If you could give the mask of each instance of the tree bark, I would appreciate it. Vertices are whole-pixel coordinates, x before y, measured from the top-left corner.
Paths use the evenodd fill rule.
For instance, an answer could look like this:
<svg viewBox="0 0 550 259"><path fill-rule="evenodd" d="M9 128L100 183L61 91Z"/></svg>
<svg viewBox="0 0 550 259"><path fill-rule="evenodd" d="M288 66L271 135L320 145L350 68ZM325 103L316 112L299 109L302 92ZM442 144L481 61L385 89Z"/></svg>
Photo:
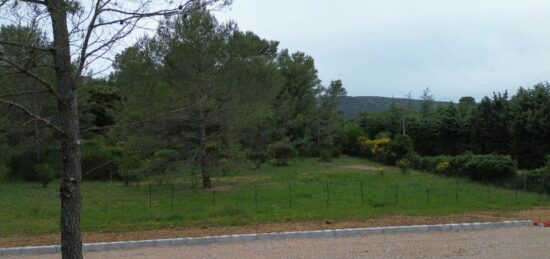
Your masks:
<svg viewBox="0 0 550 259"><path fill-rule="evenodd" d="M80 190L81 178L80 128L79 123L77 92L77 86L71 63L69 36L67 25L67 20L66 7L63 0L50 0L48 3L48 9L51 15L53 31L54 45L55 52L54 59L58 98L58 107L62 129L65 133L61 135L61 148L63 159L63 170L61 178L60 190L61 208L60 226L61 234L61 248L62 258L67 259L78 259L83 258L82 253L81 226L80 227L81 209L81 194Z"/></svg>

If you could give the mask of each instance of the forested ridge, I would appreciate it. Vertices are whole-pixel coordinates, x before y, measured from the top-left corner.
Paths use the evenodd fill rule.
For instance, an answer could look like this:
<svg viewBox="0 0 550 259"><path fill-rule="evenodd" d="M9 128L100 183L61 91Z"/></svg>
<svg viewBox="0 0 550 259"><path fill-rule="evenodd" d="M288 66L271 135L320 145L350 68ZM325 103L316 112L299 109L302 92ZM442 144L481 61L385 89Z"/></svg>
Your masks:
<svg viewBox="0 0 550 259"><path fill-rule="evenodd" d="M422 104L422 100L413 98L397 98L391 97L369 96L345 96L340 99L339 107L339 111L341 111L345 117L349 119L354 117L361 113L368 112L380 112L384 111L388 109L393 105L402 108L412 110L419 110ZM434 101L434 105L442 105L449 104L448 102Z"/></svg>
<svg viewBox="0 0 550 259"><path fill-rule="evenodd" d="M236 167L261 167L264 162L285 165L292 157L318 157L326 162L342 153L367 157L393 165L419 167L415 163L427 157L439 157L433 168L443 162L459 162L456 157L468 156L486 161L484 156L508 157L514 170L544 168L550 149L550 86L544 83L528 88L521 88L513 95L497 93L478 102L472 97L462 97L458 103L435 102L428 89L417 99L381 99L384 103L350 118L344 117L359 112L358 105L349 105L365 97L347 97L343 82L337 79L326 84L319 79L313 58L302 52L293 53L278 47L278 42L264 39L249 31L241 31L235 22L221 23L205 8L189 14L168 18L161 23L155 35L143 38L117 55L113 61L113 70L107 77L83 76L79 90L83 178L88 179L134 181L142 179L155 179L160 182L168 178L192 174L201 176L203 188L211 187L210 177ZM46 185L58 176L62 162L59 146L54 142L60 135L43 121L27 116L30 111L54 123L60 120L55 111L56 102L51 96L37 89L36 80L7 66L0 66L0 96L4 101L0 107L0 174L4 179L38 181ZM21 52L16 47L4 46L1 51L6 60L29 61L27 69L44 78L53 78L49 57L33 51ZM45 34L35 29L11 25L1 26L0 39L23 43L31 40L46 47ZM10 100L30 106L28 113L14 107ZM15 94L14 84L25 89L25 94ZM537 174L547 174L547 169L538 169Z"/></svg>

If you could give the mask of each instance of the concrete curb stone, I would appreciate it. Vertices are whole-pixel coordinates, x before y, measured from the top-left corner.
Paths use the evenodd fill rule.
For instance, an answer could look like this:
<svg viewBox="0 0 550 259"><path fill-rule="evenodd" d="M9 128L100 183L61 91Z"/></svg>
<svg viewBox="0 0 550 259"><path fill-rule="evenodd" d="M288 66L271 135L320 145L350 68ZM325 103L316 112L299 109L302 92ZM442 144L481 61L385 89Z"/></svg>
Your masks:
<svg viewBox="0 0 550 259"><path fill-rule="evenodd" d="M123 249L131 249L147 247L180 246L207 245L217 243L224 243L247 242L259 240L270 240L294 238L330 238L379 234L415 233L432 232L478 230L501 228L525 226L533 225L529 219L524 221L484 222L453 224L420 225L402 226L378 227L345 229L285 232L232 235L209 236L205 237L164 239L109 242L83 244L83 251L103 251ZM60 253L61 249L59 245L51 245L49 246L36 246L5 248L0 248L0 256L22 255L35 254L47 254Z"/></svg>

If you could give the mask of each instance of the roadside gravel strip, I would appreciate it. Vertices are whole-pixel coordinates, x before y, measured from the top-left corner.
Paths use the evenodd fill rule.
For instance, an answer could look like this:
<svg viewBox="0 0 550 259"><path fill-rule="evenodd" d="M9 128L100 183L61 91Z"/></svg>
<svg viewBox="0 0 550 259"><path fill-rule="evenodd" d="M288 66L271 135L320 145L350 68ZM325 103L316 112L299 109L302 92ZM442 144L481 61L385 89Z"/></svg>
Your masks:
<svg viewBox="0 0 550 259"><path fill-rule="evenodd" d="M439 232L391 234L381 234L336 238L265 240L241 243L215 244L199 246L161 247L141 248L135 249L85 253L85 258L440 258L444 257L459 258L549 258L550 228L526 226L475 231ZM59 258L58 254L23 256L27 258ZM8 257L19 259L24 257Z"/></svg>
<svg viewBox="0 0 550 259"><path fill-rule="evenodd" d="M348 229L328 231L293 232L252 235L224 236L191 239L187 238L171 239L172 244L163 240L156 240L157 247L141 246L139 242L126 247L132 249L105 251L105 246L97 247L100 251L94 252L87 249L86 258L251 258L281 258L317 258L321 257L332 258L383 257L458 257L462 256L492 258L544 258L548 253L546 247L550 240L550 229L529 226L523 222L456 224L403 227ZM7 258L58 258L59 254L25 255L10 257L4 253ZM303 237L317 237L314 239L303 239Z"/></svg>

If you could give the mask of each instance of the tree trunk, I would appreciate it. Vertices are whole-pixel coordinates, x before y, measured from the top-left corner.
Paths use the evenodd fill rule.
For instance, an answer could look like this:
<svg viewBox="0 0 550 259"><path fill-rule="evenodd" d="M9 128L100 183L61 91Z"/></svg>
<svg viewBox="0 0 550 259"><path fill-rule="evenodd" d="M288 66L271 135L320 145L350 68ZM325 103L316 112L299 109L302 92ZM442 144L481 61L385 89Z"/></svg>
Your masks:
<svg viewBox="0 0 550 259"><path fill-rule="evenodd" d="M69 36L67 26L67 19L65 1L59 0L50 0L48 3L48 9L51 14L55 52L54 61L56 77L58 100L58 108L60 117L61 127L64 132L61 137L61 148L63 159L63 170L61 178L60 190L61 208L60 226L61 234L61 246L62 258L71 259L78 259L82 258L82 246L80 221L81 213L81 195L80 191L81 177L80 129L79 121L76 79L72 71L70 51Z"/></svg>

